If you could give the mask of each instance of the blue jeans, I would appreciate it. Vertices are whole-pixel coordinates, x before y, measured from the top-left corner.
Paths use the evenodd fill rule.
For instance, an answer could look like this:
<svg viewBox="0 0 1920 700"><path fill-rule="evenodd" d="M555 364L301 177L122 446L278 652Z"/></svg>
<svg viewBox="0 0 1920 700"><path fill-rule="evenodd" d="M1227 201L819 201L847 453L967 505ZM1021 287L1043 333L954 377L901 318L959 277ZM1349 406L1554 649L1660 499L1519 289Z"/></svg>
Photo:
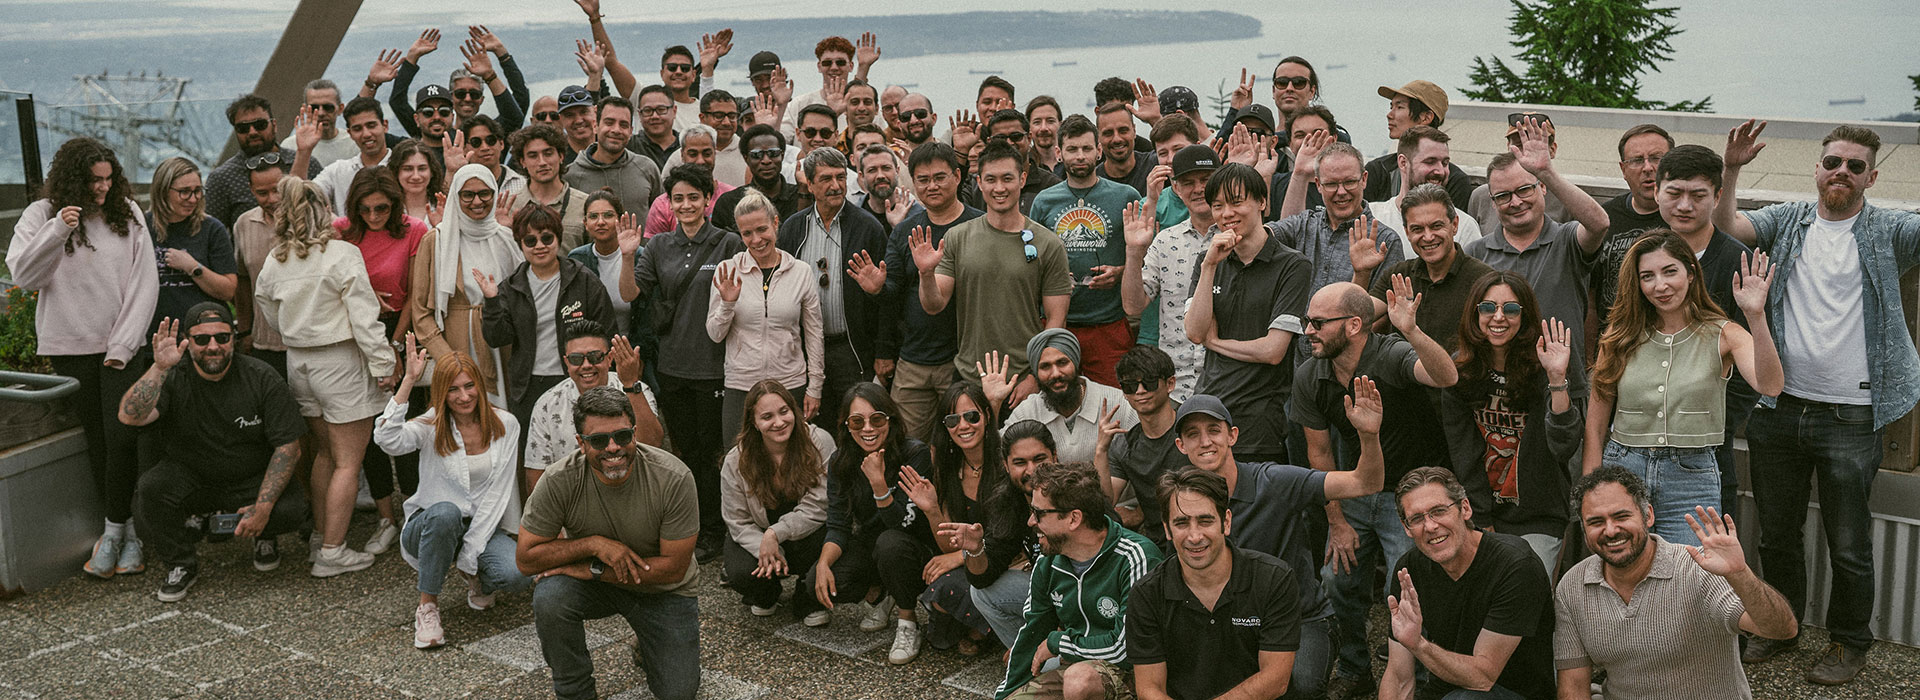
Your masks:
<svg viewBox="0 0 1920 700"><path fill-rule="evenodd" d="M974 604L1003 646L1011 649L1024 622L1024 609L1028 597L1031 580L1031 572L1019 570L1007 570L993 584L985 588L972 588L971 593Z"/></svg>
<svg viewBox="0 0 1920 700"><path fill-rule="evenodd" d="M1827 542L1832 572L1826 619L1831 640L1855 650L1864 650L1874 642L1868 627L1875 599L1869 504L1870 489L1882 459L1882 431L1875 429L1872 406L1813 402L1782 394L1776 408L1757 407L1749 422L1750 461L1761 532L1759 551L1764 579L1780 591L1798 615L1806 611L1806 568L1803 534L1810 496L1809 482L1817 483L1821 523Z"/></svg>
<svg viewBox="0 0 1920 700"><path fill-rule="evenodd" d="M449 502L440 502L418 512L406 521L401 534L401 542L406 552L416 558L418 573L417 589L422 593L439 596L449 568L453 566L468 527L468 519L462 517L459 507ZM496 529L478 558L478 575L483 593L524 590L533 580L519 571L515 562L516 542L503 531Z"/></svg>
<svg viewBox="0 0 1920 700"><path fill-rule="evenodd" d="M1343 676L1371 679L1370 653L1366 645L1368 612L1373 600L1370 588L1376 561L1392 567L1414 546L1405 532L1392 491L1388 491L1340 501L1345 520L1355 530L1359 540L1355 553L1358 564L1346 573L1333 573L1331 561L1322 568L1321 574L1333 609L1334 626L1338 631L1338 673ZM1321 518L1317 512L1308 518Z"/></svg>
<svg viewBox="0 0 1920 700"><path fill-rule="evenodd" d="M1288 691L1281 696L1281 700L1317 700L1325 695L1329 669L1332 661L1331 621L1328 617L1315 620L1301 622L1299 626L1299 646L1297 650Z"/></svg>
<svg viewBox="0 0 1920 700"><path fill-rule="evenodd" d="M1721 512L1738 515L1738 497L1739 481L1734 455L1733 438L1746 424L1757 403L1759 395L1736 373L1727 385L1724 442L1714 450L1721 476Z"/></svg>
<svg viewBox="0 0 1920 700"><path fill-rule="evenodd" d="M1696 506L1718 508L1721 502L1720 470L1713 448L1646 448L1625 446L1610 440L1603 449L1603 463L1624 467L1642 479L1646 484L1654 518L1651 531L1671 543L1696 546L1701 544L1682 516L1693 513Z"/></svg>
<svg viewBox="0 0 1920 700"><path fill-rule="evenodd" d="M581 580L565 576L551 576L540 581L534 589L533 602L536 629L544 658L552 673L555 696L564 700L597 698L592 661L585 639L584 621L621 614L635 631L641 665L651 692L661 700L693 700L700 685L700 664L698 602L694 597L668 593L639 593L608 583Z"/></svg>

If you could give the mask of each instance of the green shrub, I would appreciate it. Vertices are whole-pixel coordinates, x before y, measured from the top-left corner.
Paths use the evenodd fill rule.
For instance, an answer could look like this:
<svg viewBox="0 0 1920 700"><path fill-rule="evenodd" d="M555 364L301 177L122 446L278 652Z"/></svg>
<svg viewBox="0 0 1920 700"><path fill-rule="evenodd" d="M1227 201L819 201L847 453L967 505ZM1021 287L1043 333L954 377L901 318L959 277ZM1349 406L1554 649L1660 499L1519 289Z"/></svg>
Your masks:
<svg viewBox="0 0 1920 700"><path fill-rule="evenodd" d="M51 373L51 364L37 354L37 341L35 331L35 313L37 302L37 293L16 287L7 288L7 302L5 310L0 312L0 369L31 372Z"/></svg>

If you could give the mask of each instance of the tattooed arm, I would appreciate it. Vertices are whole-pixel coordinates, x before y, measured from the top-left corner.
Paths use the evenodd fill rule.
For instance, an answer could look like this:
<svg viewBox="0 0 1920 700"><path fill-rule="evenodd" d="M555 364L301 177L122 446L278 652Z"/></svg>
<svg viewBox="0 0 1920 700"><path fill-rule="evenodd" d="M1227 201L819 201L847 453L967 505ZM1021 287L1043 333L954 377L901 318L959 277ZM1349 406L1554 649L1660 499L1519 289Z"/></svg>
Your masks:
<svg viewBox="0 0 1920 700"><path fill-rule="evenodd" d="M254 504L241 510L245 515L235 530L235 535L245 537L257 536L264 532L275 503L290 480L301 453L300 444L297 439L277 447L270 459L259 493Z"/></svg>
<svg viewBox="0 0 1920 700"><path fill-rule="evenodd" d="M152 337L150 345L153 351L153 363L135 384L124 394L119 406L118 419L128 426L147 426L159 418L158 407L166 375L182 359L184 348L178 333L179 321L169 318L163 318Z"/></svg>

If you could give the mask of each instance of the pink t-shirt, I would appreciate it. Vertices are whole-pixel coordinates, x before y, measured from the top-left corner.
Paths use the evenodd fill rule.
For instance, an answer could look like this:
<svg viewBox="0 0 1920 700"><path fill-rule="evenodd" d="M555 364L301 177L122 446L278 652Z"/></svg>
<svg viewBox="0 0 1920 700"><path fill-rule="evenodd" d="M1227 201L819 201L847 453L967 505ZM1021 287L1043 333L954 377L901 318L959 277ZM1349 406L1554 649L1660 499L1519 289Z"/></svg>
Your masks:
<svg viewBox="0 0 1920 700"><path fill-rule="evenodd" d="M403 238L396 238L383 231L368 232L357 242L352 242L359 248L366 265L369 279L384 312L398 311L405 305L410 289L410 271L411 261L428 229L425 223L418 219L402 215ZM350 225L347 217L338 217L333 224L337 238L344 240L344 235Z"/></svg>
<svg viewBox="0 0 1920 700"><path fill-rule="evenodd" d="M643 230L645 236L649 238L660 233L672 230L679 225L669 208L667 194L663 193L655 198L649 208ZM714 206L720 196L736 188L723 182L714 181L715 190L707 206L707 217L711 219Z"/></svg>

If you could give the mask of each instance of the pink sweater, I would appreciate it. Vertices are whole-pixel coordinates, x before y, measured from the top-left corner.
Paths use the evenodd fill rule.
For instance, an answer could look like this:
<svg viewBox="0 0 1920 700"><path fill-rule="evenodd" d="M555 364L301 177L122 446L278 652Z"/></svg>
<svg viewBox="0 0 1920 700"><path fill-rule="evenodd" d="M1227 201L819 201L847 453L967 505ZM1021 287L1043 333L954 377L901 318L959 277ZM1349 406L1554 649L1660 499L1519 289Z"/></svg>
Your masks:
<svg viewBox="0 0 1920 700"><path fill-rule="evenodd" d="M127 236L116 235L99 214L81 220L91 247L76 244L71 255L63 249L71 231L47 199L32 202L22 213L7 251L6 262L16 285L39 293L35 321L40 356L73 356L105 353L105 359L126 362L149 341L145 333L154 313L158 292L158 269L152 239L138 205L130 202L133 213Z"/></svg>

